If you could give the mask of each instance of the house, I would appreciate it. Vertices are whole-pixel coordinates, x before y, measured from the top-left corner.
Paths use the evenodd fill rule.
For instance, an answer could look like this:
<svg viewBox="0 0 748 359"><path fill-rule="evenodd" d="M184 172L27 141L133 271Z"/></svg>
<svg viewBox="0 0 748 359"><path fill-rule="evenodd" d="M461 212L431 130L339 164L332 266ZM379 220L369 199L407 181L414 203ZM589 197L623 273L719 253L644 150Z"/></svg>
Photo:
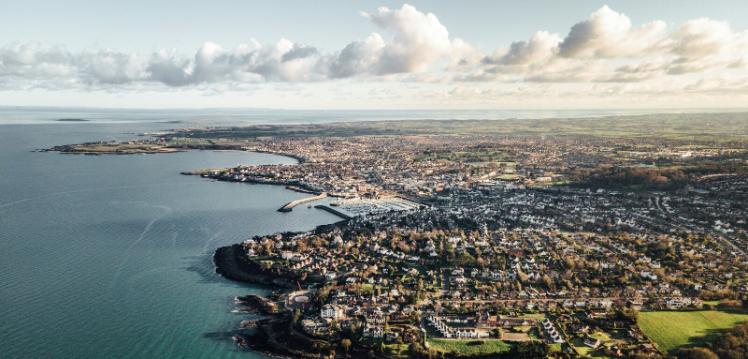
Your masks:
<svg viewBox="0 0 748 359"><path fill-rule="evenodd" d="M363 336L366 337L370 338L379 339L383 338L384 334L384 330L382 326L378 325L371 325L368 323L364 326L363 332Z"/></svg>
<svg viewBox="0 0 748 359"><path fill-rule="evenodd" d="M321 308L320 316L324 319L339 320L345 317L345 314L342 307L335 305L330 304L326 304Z"/></svg>
<svg viewBox="0 0 748 359"><path fill-rule="evenodd" d="M542 327L546 334L549 338L551 342L556 343L564 343L564 340L553 324L549 319L545 319L542 323Z"/></svg>
<svg viewBox="0 0 748 359"><path fill-rule="evenodd" d="M489 336L489 331L484 329L477 328L471 327L460 327L456 328L453 328L453 336L456 338L485 338Z"/></svg>
<svg viewBox="0 0 748 359"><path fill-rule="evenodd" d="M601 342L600 340L592 337L588 337L584 339L583 344L588 347L594 349L598 348L600 346Z"/></svg>

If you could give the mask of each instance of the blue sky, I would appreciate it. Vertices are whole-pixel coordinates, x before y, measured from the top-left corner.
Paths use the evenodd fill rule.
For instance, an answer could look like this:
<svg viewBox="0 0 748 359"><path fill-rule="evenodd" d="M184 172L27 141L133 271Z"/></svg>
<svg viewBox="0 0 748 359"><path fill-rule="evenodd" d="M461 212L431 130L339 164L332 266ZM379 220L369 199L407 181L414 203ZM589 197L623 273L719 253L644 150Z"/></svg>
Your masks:
<svg viewBox="0 0 748 359"><path fill-rule="evenodd" d="M748 85L743 53L748 25L748 2L744 1L519 1L410 1L411 9L396 1L211 1L64 1L26 1L4 3L0 18L0 97L6 105L94 105L134 107L178 107L201 106L314 108L399 108L446 107L450 108L563 107L636 107L649 100L656 106L736 107L745 99Z"/></svg>
<svg viewBox="0 0 748 359"><path fill-rule="evenodd" d="M341 48L353 39L367 36L375 27L360 18L359 11L374 11L378 6L399 7L406 2L392 1L203 1L187 0L176 3L163 1L83 1L79 0L57 1L24 0L4 3L0 18L0 44L14 41L60 43L76 48L113 47L128 51L151 51L166 47L176 47L191 51L207 41L229 44L243 43L252 37L262 42L275 42L281 37L330 49ZM735 28L748 29L748 1L657 1L645 0L599 1L580 0L568 1L498 1L474 0L469 2L453 1L407 1L417 8L435 13L454 35L464 38L487 50L527 37L537 30L564 33L574 23L605 4L639 22L660 19L670 23L679 23L699 17L730 21Z"/></svg>

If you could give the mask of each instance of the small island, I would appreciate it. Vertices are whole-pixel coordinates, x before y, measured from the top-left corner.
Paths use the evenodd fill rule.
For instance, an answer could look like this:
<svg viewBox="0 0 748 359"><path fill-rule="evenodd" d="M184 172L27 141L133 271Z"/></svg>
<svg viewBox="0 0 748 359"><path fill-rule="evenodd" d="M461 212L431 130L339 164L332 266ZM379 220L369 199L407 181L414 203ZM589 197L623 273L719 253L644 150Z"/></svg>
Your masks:
<svg viewBox="0 0 748 359"><path fill-rule="evenodd" d="M56 120L58 122L89 122L89 120L78 118L61 118Z"/></svg>

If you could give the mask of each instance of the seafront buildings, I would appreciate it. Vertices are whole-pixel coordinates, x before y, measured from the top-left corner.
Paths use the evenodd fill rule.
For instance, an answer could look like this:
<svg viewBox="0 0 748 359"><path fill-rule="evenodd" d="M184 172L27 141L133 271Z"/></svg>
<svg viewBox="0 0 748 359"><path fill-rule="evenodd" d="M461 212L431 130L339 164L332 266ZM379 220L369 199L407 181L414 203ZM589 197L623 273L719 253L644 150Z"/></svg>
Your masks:
<svg viewBox="0 0 748 359"><path fill-rule="evenodd" d="M637 325L636 312L643 310L687 310L703 308L705 299L748 300L746 243L748 182L742 169L748 155L745 146L702 144L578 136L549 137L439 136L265 138L246 149L291 154L303 160L299 165L247 166L203 172L203 177L238 182L278 183L333 197L332 204L347 221L321 231L256 237L242 243L248 260L277 277L285 278L305 288L303 295L315 299L308 305L294 308L302 334L332 342L351 337L360 348L376 348L376 343L410 343L424 353L434 350L434 339L500 340L507 343L545 344L554 351L576 354L592 352L607 356L659 353Z"/></svg>

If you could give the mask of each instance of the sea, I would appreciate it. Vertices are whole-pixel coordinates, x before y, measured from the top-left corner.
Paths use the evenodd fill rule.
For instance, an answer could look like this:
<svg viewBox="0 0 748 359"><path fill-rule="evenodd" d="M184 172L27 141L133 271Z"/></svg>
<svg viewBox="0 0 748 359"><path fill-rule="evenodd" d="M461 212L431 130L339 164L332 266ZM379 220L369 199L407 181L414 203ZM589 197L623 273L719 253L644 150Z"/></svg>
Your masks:
<svg viewBox="0 0 748 359"><path fill-rule="evenodd" d="M193 176L180 175L180 171L257 164L295 164L295 159L267 154L226 151L196 151L165 154L84 156L35 151L56 145L104 140L123 140L170 129L272 123L277 124L410 119L482 119L598 116L636 113L629 111L341 111L223 110L113 110L74 108L37 108L1 107L0 112L0 358L257 358L263 355L238 349L230 338L244 315L235 312L234 297L273 290L226 280L215 273L211 255L217 247L240 242L253 236L281 231L302 231L340 220L327 212L301 205L288 214L275 211L284 203L305 196L279 186L217 182Z"/></svg>

